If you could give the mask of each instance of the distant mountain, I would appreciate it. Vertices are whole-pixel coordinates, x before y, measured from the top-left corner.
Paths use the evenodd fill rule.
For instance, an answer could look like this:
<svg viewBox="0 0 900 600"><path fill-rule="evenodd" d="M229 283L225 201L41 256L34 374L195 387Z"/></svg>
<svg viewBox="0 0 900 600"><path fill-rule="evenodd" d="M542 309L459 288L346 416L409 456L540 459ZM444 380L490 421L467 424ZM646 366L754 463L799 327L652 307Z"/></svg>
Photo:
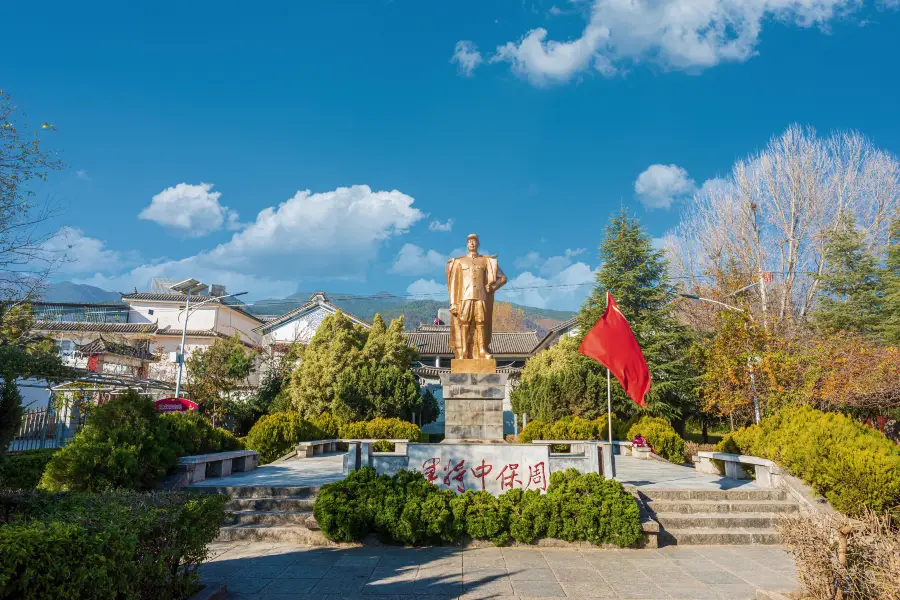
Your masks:
<svg viewBox="0 0 900 600"><path fill-rule="evenodd" d="M94 286L83 284L78 284L68 281L48 284L41 298L41 299L47 302L90 303L122 303L119 292L110 292Z"/></svg>

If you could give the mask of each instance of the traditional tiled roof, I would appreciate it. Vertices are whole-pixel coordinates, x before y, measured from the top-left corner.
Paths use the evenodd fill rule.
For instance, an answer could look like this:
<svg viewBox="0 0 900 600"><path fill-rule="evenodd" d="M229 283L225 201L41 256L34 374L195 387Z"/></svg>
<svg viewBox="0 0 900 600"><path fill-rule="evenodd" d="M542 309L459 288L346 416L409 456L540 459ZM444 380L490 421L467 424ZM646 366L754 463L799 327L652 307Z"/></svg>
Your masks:
<svg viewBox="0 0 900 600"><path fill-rule="evenodd" d="M188 296L184 294L178 293L134 292L135 293L122 294L122 300L131 300L157 302L186 303ZM215 304L227 307L245 315L261 323L264 323L258 316L248 312L239 305L226 302L221 299L213 297L201 295L193 295L189 297L191 303L196 303L205 302L209 304Z"/></svg>
<svg viewBox="0 0 900 600"><path fill-rule="evenodd" d="M105 340L102 336L98 336L98 338L89 343L77 346L77 350L83 354L88 355L103 354L105 353L112 354L145 360L153 360L154 356L145 348L140 348L121 343L116 343Z"/></svg>
<svg viewBox="0 0 900 600"><path fill-rule="evenodd" d="M186 332L186 337L229 337L214 330L192 330L188 329ZM157 335L172 336L182 336L182 330L169 327L169 328L160 329L156 332Z"/></svg>
<svg viewBox="0 0 900 600"><path fill-rule="evenodd" d="M576 316L558 324L549 330L541 340L535 345L534 352L537 352L546 348L553 344L555 341L571 330L578 326L578 317Z"/></svg>
<svg viewBox="0 0 900 600"><path fill-rule="evenodd" d="M35 321L35 329L39 331L88 331L118 333L145 333L152 334L157 332L158 326L156 322L152 323L112 323L78 322Z"/></svg>
<svg viewBox="0 0 900 600"><path fill-rule="evenodd" d="M296 316L310 309L320 306L331 312L335 312L340 311L355 323L369 329L371 324L352 314L347 312L328 302L327 297L323 292L318 292L312 296L308 302L270 320L265 321L263 325L254 329L257 333L266 334L275 329L279 326L291 320Z"/></svg>
<svg viewBox="0 0 900 600"><path fill-rule="evenodd" d="M538 342L536 331L520 332L502 332L498 331L492 333L491 350L494 355L505 355L528 356ZM405 333L408 345L418 350L421 355L437 355L448 356L452 354L449 344L449 326L440 331L429 331L420 328L412 332Z"/></svg>

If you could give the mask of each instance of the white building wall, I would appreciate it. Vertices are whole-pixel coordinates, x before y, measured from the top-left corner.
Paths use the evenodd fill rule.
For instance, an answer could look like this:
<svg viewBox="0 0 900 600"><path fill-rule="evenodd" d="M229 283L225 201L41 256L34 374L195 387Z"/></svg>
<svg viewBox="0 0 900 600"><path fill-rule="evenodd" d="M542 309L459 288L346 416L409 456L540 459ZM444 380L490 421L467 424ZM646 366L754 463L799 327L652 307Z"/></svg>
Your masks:
<svg viewBox="0 0 900 600"><path fill-rule="evenodd" d="M176 303L157 303L142 301L131 301L128 323L158 323L159 328L166 328L181 329L184 323L183 319L182 306ZM204 305L191 312L188 327L195 330L212 330L216 323L217 306Z"/></svg>
<svg viewBox="0 0 900 600"><path fill-rule="evenodd" d="M268 336L274 342L289 343L300 342L298 343L308 344L314 335L318 327L327 316L334 313L322 307L317 307L281 325L269 332Z"/></svg>

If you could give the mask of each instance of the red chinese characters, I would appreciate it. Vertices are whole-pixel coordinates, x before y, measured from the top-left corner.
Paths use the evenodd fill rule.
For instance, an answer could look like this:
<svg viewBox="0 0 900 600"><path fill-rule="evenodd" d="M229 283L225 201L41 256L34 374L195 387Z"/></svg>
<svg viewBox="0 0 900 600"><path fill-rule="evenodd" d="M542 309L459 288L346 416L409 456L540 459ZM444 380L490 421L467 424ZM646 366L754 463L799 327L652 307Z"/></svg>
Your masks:
<svg viewBox="0 0 900 600"><path fill-rule="evenodd" d="M547 481L545 463L542 461L533 466L529 466L529 480L526 489L528 489L533 484L535 485L535 489L539 488L545 492L547 488Z"/></svg>
<svg viewBox="0 0 900 600"><path fill-rule="evenodd" d="M466 472L465 460L461 460L455 465L451 469L452 459L445 469L446 474L443 479L444 485L448 487L455 485L450 481L455 481L457 491L461 493L464 492L464 483L463 479Z"/></svg>
<svg viewBox="0 0 900 600"><path fill-rule="evenodd" d="M429 483L433 483L440 478L436 472L437 470L437 466L441 460L438 458L432 458L425 461L422 466L423 474Z"/></svg>
<svg viewBox="0 0 900 600"><path fill-rule="evenodd" d="M472 468L472 473L474 477L481 480L482 490L485 490L485 477L493 470L493 465L486 463L484 459L482 459L481 465Z"/></svg>
<svg viewBox="0 0 900 600"><path fill-rule="evenodd" d="M520 465L516 464L506 464L496 479L501 482L501 490L507 489L514 489L516 483L518 483L521 488L523 482L517 478L517 471Z"/></svg>

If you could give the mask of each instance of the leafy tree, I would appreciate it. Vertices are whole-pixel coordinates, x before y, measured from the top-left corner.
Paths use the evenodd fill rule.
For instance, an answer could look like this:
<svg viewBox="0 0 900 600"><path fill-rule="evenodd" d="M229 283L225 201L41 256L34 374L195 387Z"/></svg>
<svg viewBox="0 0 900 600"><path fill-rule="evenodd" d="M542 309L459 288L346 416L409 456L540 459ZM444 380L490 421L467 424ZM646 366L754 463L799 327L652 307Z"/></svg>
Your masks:
<svg viewBox="0 0 900 600"><path fill-rule="evenodd" d="M22 413L21 398L15 381L20 378L40 377L55 380L65 376L71 371L62 364L53 341L36 335L32 332L34 321L29 305L11 305L0 304L0 459L19 425Z"/></svg>
<svg viewBox="0 0 900 600"><path fill-rule="evenodd" d="M508 302L496 302L493 307L492 322L492 331L523 331L527 329L526 316L524 311L521 307L517 307Z"/></svg>
<svg viewBox="0 0 900 600"><path fill-rule="evenodd" d="M880 271L875 256L865 248L863 234L856 228L852 219L848 218L831 235L825 251L825 259L828 267L821 279L821 289L817 307L813 314L814 321L820 329L835 331L853 331L869 335L875 334L884 317L882 310L883 291Z"/></svg>
<svg viewBox="0 0 900 600"><path fill-rule="evenodd" d="M652 377L652 385L646 399L648 413L672 420L682 420L699 408L695 389L699 373L687 355L694 337L691 331L676 320L672 302L677 294L667 275L668 266L662 251L653 249L650 237L635 219L629 218L624 210L612 218L607 226L605 238L600 247L601 268L596 276L597 285L582 307L578 319L582 334L586 334L606 310L606 291L610 292L628 321L643 352ZM621 401L617 404L626 406L630 403L620 386L613 385L613 395Z"/></svg>
<svg viewBox="0 0 900 600"><path fill-rule="evenodd" d="M226 416L231 394L245 382L254 368L255 351L248 350L241 342L239 337L236 333L233 337L217 339L209 348L196 350L186 361L188 372L188 388L194 401L198 402L214 424L222 422Z"/></svg>
<svg viewBox="0 0 900 600"><path fill-rule="evenodd" d="M422 416L422 423L433 421L438 413L437 403L431 394L422 395L410 365L417 355L414 349L408 348L403 333L403 317L393 320L388 327L379 315L374 318L372 328L367 331L339 312L326 318L320 325L291 377L290 389L294 407L303 417L312 418L329 410L342 421L364 420L379 417L396 417L410 419L413 413Z"/></svg>
<svg viewBox="0 0 900 600"><path fill-rule="evenodd" d="M895 346L900 346L900 214L892 223L890 241L882 277L885 294L883 299L884 313L885 317L880 326L881 335L886 342Z"/></svg>

